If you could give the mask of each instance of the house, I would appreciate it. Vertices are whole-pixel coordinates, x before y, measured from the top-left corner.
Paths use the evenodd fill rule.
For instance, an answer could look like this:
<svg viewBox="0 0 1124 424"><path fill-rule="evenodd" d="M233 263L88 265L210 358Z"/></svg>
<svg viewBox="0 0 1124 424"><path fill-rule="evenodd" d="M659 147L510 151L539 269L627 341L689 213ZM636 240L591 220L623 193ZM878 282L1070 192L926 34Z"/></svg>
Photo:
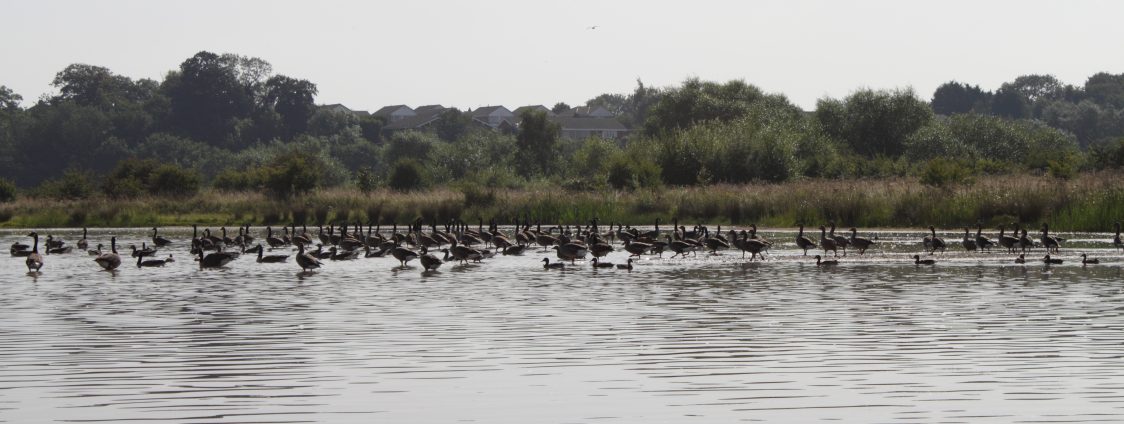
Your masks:
<svg viewBox="0 0 1124 424"><path fill-rule="evenodd" d="M575 107L557 114L557 116L562 117L591 118L615 118L614 114L602 106L582 106L580 107Z"/></svg>
<svg viewBox="0 0 1124 424"><path fill-rule="evenodd" d="M629 130L622 124L614 118L574 117L568 117L559 115L550 119L559 124L561 131L561 139L582 140L595 136L607 139L613 140L622 138L628 134Z"/></svg>
<svg viewBox="0 0 1124 424"><path fill-rule="evenodd" d="M438 120L447 109L439 105L432 105L428 106L424 106L412 111L415 115L402 118L388 123L382 130L390 132L401 130L418 130L423 129L434 122Z"/></svg>
<svg viewBox="0 0 1124 424"><path fill-rule="evenodd" d="M525 111L540 111L545 113L547 117L552 117L556 114L544 105L529 105L527 106L523 106L516 109L513 112L516 120L519 120L522 115Z"/></svg>
<svg viewBox="0 0 1124 424"><path fill-rule="evenodd" d="M509 123L517 123L519 119L509 110L503 106L486 106L469 112L470 117L474 121L494 129L499 127L506 121Z"/></svg>
<svg viewBox="0 0 1124 424"><path fill-rule="evenodd" d="M404 105L394 105L381 108L371 115L384 118L389 124L404 119L416 116L418 115L411 107Z"/></svg>
<svg viewBox="0 0 1124 424"><path fill-rule="evenodd" d="M369 115L369 112L363 111L353 110L341 104L330 104L328 105L320 105L319 108L325 110L332 112L339 113L344 113L365 116Z"/></svg>

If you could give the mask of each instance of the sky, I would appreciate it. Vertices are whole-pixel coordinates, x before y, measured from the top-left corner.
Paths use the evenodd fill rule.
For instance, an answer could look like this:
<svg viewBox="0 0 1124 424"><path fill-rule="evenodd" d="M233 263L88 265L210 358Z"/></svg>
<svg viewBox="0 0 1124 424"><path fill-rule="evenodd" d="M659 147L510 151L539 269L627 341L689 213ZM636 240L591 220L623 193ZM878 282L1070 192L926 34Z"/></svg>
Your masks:
<svg viewBox="0 0 1124 424"><path fill-rule="evenodd" d="M466 109L492 105L517 106L563 102L575 106L604 93L631 93L640 79L646 86L673 87L692 77L719 82L740 79L771 93L780 93L808 111L823 97L842 98L859 88L888 89L911 87L925 100L942 83L955 80L993 90L1023 74L1052 74L1065 83L1079 85L1096 72L1124 73L1124 2L1084 0L1056 1L718 1L530 0L268 1L0 0L5 30L0 46L0 82L24 97L25 108L42 95L54 93L50 83L54 75L73 62L103 66L120 75L158 80L200 50L257 57L272 63L274 73L309 80L318 86L317 104L341 103L359 111L395 104L439 104Z"/></svg>

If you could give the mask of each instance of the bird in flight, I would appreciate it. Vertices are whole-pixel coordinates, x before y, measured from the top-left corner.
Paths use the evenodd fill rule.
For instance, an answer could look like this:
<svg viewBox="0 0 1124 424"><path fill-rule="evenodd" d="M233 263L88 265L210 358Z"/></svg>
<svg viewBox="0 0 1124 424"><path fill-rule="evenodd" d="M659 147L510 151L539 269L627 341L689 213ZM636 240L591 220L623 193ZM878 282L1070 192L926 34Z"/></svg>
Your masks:
<svg viewBox="0 0 1124 424"><path fill-rule="evenodd" d="M594 25L592 26L587 27L587 29L592 30L598 29L599 25Z"/></svg>

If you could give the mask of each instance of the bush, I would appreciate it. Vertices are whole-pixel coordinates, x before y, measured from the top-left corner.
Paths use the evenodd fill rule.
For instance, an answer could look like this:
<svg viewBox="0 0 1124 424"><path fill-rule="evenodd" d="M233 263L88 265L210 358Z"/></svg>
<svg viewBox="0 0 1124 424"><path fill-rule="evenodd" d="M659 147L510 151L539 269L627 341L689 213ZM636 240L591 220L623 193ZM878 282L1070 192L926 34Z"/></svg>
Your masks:
<svg viewBox="0 0 1124 424"><path fill-rule="evenodd" d="M370 168L362 168L357 171L355 175L355 182L358 189L365 194L369 194L375 190L378 186L378 178Z"/></svg>
<svg viewBox="0 0 1124 424"><path fill-rule="evenodd" d="M233 169L229 169L217 174L212 183L212 187L219 190L228 191L242 191L255 190L259 188L261 184L257 169L242 171L238 171Z"/></svg>
<svg viewBox="0 0 1124 424"><path fill-rule="evenodd" d="M0 178L0 203L13 201L16 197L17 189L16 185L14 183L7 179Z"/></svg>
<svg viewBox="0 0 1124 424"><path fill-rule="evenodd" d="M166 164L158 167L152 171L148 178L148 192L155 195L174 196L188 196L193 195L198 192L200 185L200 177L198 173L193 170L183 168L177 165L170 164Z"/></svg>
<svg viewBox="0 0 1124 424"><path fill-rule="evenodd" d="M920 180L923 184L938 187L944 187L952 185L969 184L973 182L974 169L969 165L958 161L942 158L937 158L929 161L922 167L920 175Z"/></svg>
<svg viewBox="0 0 1124 424"><path fill-rule="evenodd" d="M401 159L394 164L391 172L388 183L391 188L400 191L408 191L421 189L427 187L427 181L424 168L420 163L412 159Z"/></svg>
<svg viewBox="0 0 1124 424"><path fill-rule="evenodd" d="M274 158L270 165L260 170L261 181L268 192L273 196L279 198L287 198L297 195L306 193L317 187L320 181L320 171L324 169L324 164L319 157L296 150L291 150Z"/></svg>
<svg viewBox="0 0 1124 424"><path fill-rule="evenodd" d="M94 191L94 186L89 181L93 178L88 174L80 171L72 170L68 170L60 177L43 182L36 191L43 196L62 199L82 199L90 197Z"/></svg>
<svg viewBox="0 0 1124 424"><path fill-rule="evenodd" d="M648 162L639 162L631 160L628 156L620 154L615 156L608 162L608 173L607 180L608 184L614 188L619 189L651 188L660 186L662 182L660 175L661 171L658 165Z"/></svg>

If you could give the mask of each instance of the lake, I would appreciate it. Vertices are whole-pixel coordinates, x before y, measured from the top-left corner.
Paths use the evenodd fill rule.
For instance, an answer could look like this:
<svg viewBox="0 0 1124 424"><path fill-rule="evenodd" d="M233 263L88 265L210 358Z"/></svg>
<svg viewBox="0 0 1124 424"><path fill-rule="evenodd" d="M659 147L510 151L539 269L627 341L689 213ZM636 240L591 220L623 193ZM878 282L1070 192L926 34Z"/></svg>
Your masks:
<svg viewBox="0 0 1124 424"><path fill-rule="evenodd" d="M178 259L164 268L138 269L128 256L128 245L149 241L146 229L91 229L91 244L109 244L109 234L117 235L125 262L114 274L101 270L85 252L47 256L41 274L29 276L22 258L9 258L0 275L0 422L126 422L188 423L335 422L487 423L882 422L1124 422L1124 259L1111 245L1112 234L1063 234L1062 265L1044 266L1039 248L1020 266L1007 253L965 253L951 230L945 236L952 246L933 266L915 266L910 256L921 251L921 231L877 231L881 249L841 257L839 267L821 268L795 248L792 230L762 232L777 242L766 261L749 262L733 251L673 259L644 256L632 270L596 269L581 261L565 270L543 270L541 259L555 252L496 257L471 265L444 264L437 273L423 274L416 260L403 269L393 257L328 262L316 273L303 274L295 263L260 264L245 256L218 270L200 270L187 252L190 229L161 230L177 243L159 254ZM74 243L80 229L38 230ZM0 240L30 242L25 230L2 230ZM606 260L622 264L628 254L618 246ZM1100 258L1100 265L1081 266L1081 252Z"/></svg>

